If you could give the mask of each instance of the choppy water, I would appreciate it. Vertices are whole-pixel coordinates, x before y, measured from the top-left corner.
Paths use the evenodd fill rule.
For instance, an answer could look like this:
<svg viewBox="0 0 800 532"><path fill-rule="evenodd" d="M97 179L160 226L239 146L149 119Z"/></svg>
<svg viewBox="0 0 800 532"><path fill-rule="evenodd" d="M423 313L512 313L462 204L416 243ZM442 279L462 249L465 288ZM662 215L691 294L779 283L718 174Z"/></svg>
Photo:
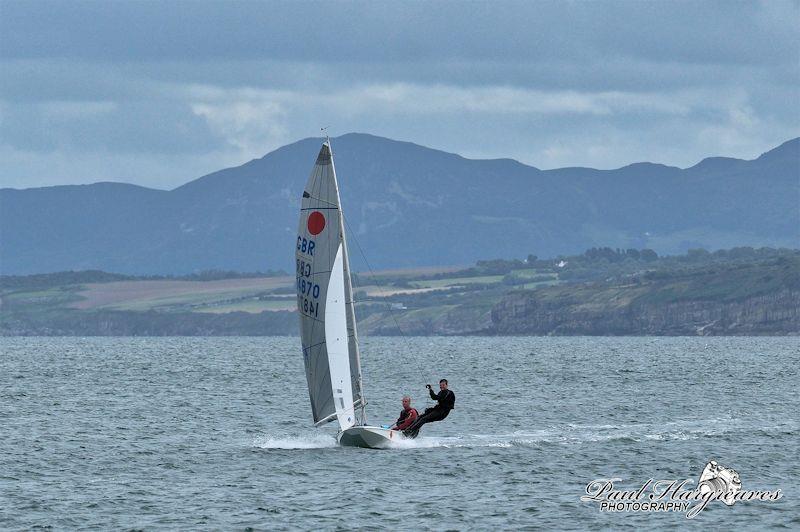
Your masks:
<svg viewBox="0 0 800 532"><path fill-rule="evenodd" d="M425 406L423 383L447 377L458 398L456 409L444 423L428 424L419 440L397 449L381 451L336 447L332 428L312 429L299 347L296 338L54 338L0 338L0 528L108 529L151 528L207 529L376 528L476 529L534 527L574 529L710 526L722 529L778 527L800 528L799 389L800 341L796 338L463 338L367 339L362 342L372 423L388 423L400 412L400 395L411 391L418 407ZM744 489L783 490L784 497L776 502L740 502L729 508L715 501L693 522L681 513L601 513L596 504L579 501L589 480L619 476L622 486L633 489L648 479L695 479L711 457L739 471Z"/></svg>

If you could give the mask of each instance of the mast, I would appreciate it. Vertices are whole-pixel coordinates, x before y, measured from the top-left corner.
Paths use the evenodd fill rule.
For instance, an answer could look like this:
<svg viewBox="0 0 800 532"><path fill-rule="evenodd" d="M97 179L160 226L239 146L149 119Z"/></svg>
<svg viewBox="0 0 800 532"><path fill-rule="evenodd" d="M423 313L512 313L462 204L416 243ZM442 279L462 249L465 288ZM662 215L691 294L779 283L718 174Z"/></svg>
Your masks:
<svg viewBox="0 0 800 532"><path fill-rule="evenodd" d="M339 220L339 226L342 243L343 261L343 269L345 284L345 301L347 316L347 320L352 326L352 347L357 369L357 393L360 398L361 425L367 424L366 411L366 407L367 401L364 392L362 370L361 372L360 352L357 329L357 323L355 313L355 304L352 287L352 281L350 271L349 255L346 236L343 211L331 144L326 131L326 143L331 153L331 165L333 170L332 174L340 213Z"/></svg>

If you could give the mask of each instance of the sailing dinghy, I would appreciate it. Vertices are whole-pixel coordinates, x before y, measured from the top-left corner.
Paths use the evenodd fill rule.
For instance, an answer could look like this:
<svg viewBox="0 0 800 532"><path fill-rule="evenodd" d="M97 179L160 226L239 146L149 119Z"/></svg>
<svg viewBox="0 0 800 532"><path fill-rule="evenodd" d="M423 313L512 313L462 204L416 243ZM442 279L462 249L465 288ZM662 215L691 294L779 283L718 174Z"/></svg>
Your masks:
<svg viewBox="0 0 800 532"><path fill-rule="evenodd" d="M303 192L296 248L296 262L297 298L302 348L314 424L318 426L336 420L341 428L336 438L340 445L374 448L389 448L393 442L406 439L401 432L367 425L364 394L353 295L341 202L330 144L328 139L321 147L314 167Z"/></svg>

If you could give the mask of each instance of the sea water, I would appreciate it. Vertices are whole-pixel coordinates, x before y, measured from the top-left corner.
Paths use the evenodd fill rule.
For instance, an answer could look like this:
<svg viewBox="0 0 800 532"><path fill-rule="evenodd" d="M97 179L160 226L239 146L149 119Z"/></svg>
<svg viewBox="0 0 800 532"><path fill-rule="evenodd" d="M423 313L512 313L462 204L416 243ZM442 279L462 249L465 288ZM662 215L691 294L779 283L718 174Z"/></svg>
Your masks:
<svg viewBox="0 0 800 532"><path fill-rule="evenodd" d="M298 338L0 338L0 529L108 529L484 529L529 528L565 529L709 527L723 529L800 528L799 338L466 338L366 338L361 343L370 423L389 424L399 415L402 394L410 394L419 410L431 405L423 385L447 378L457 397L456 408L445 421L425 426L418 440L384 451L337 447L334 425L313 429ZM580 501L592 480L616 478L619 489L635 490L648 480L697 480L708 460L737 470L744 490L782 491L778 501L739 501L730 507L714 500L692 521L681 511L600 511L600 503Z"/></svg>

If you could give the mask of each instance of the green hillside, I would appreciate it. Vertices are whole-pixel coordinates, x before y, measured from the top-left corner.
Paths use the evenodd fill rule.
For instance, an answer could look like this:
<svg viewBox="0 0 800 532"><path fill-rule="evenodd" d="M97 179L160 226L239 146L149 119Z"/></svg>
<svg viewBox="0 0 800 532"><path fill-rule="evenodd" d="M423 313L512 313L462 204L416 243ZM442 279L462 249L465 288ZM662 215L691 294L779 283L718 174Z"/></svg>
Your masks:
<svg viewBox="0 0 800 532"><path fill-rule="evenodd" d="M651 250L593 248L580 255L540 259L532 254L525 259L479 261L473 267L386 271L353 276L357 310L362 331L367 334L694 334L698 331L719 334L789 334L800 330L795 323L800 294L800 250L737 248L710 253L697 248L684 255L661 257ZM111 335L144 334L231 335L296 334L294 278L284 275L242 274L218 272L179 278L125 276L97 271L84 271L41 275L0 277L0 332L4 335ZM711 325L733 319L725 332ZM684 324L663 317L667 315L683 316Z"/></svg>

